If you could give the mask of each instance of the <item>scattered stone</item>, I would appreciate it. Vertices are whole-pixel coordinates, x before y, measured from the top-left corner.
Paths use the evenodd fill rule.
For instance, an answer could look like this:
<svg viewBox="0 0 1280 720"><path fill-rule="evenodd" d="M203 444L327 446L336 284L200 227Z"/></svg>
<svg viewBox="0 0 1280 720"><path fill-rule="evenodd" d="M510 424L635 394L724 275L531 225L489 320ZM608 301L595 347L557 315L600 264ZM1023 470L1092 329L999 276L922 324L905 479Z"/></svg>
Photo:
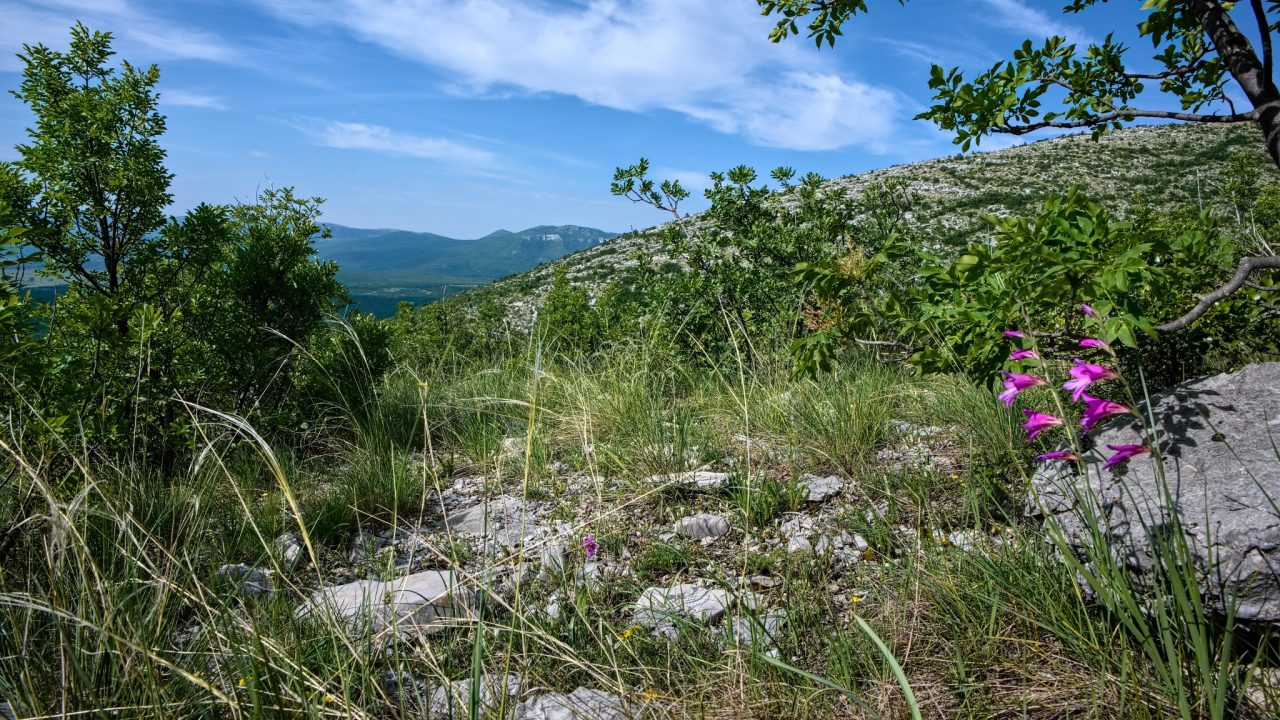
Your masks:
<svg viewBox="0 0 1280 720"><path fill-rule="evenodd" d="M515 710L515 720L631 720L636 716L629 712L621 698L614 694L584 687L580 687L569 693L551 693L537 696L517 706Z"/></svg>
<svg viewBox="0 0 1280 720"><path fill-rule="evenodd" d="M813 503L823 503L843 491L845 486L845 482L836 476L819 477L814 475L807 474L801 477L800 484L807 494L807 501Z"/></svg>
<svg viewBox="0 0 1280 720"><path fill-rule="evenodd" d="M538 509L534 503L526 503L520 498L509 496L500 496L486 503L479 503L447 514L445 520L448 529L455 534L471 535L492 540L498 545L510 549L520 544L547 535L549 531L539 522ZM492 551L491 547L483 548Z"/></svg>
<svg viewBox="0 0 1280 720"><path fill-rule="evenodd" d="M363 564L374 558L381 549L386 545L386 541L371 532L360 530L355 536L349 558L350 563L357 565Z"/></svg>
<svg viewBox="0 0 1280 720"><path fill-rule="evenodd" d="M728 534L730 530L730 523L724 516L708 513L700 513L695 515L682 518L676 522L675 533L696 540L715 538Z"/></svg>
<svg viewBox="0 0 1280 720"><path fill-rule="evenodd" d="M740 647L758 646L768 648L773 647L787 618L787 613L783 608L761 613L744 613L729 618L723 636L727 644Z"/></svg>
<svg viewBox="0 0 1280 720"><path fill-rule="evenodd" d="M524 680L519 674L509 673L504 676L493 674L486 674L482 677L478 694L478 717L492 717L501 708L506 708L508 718L524 690ZM429 697L425 714L426 720L466 720L469 716L469 707L472 684L470 677L454 681L436 688Z"/></svg>
<svg viewBox="0 0 1280 720"><path fill-rule="evenodd" d="M8 700L0 700L0 720L17 720L17 714Z"/></svg>
<svg viewBox="0 0 1280 720"><path fill-rule="evenodd" d="M215 573L216 580L222 584L233 586L252 597L260 597L268 595L276 591L270 570L238 563L236 564L223 564Z"/></svg>
<svg viewBox="0 0 1280 720"><path fill-rule="evenodd" d="M550 577L562 575L568 567L569 559L568 549L562 544L556 543L547 547L541 555L541 568L540 577Z"/></svg>
<svg viewBox="0 0 1280 720"><path fill-rule="evenodd" d="M650 477L647 482L656 485L672 484L702 491L711 491L723 489L729 484L730 475L727 473L699 470L679 473L675 473Z"/></svg>
<svg viewBox="0 0 1280 720"><path fill-rule="evenodd" d="M762 575L758 575L750 578L751 585L763 589L771 589L779 586L782 584L782 580L777 578Z"/></svg>
<svg viewBox="0 0 1280 720"><path fill-rule="evenodd" d="M522 437L507 437L502 440L500 448L500 457L507 460L515 459L521 457L525 454L525 439Z"/></svg>
<svg viewBox="0 0 1280 720"><path fill-rule="evenodd" d="M708 588L693 584L678 584L669 588L651 587L645 590L637 601L634 619L637 624L666 637L675 638L678 634L678 623L696 623L708 626L718 624L733 601L728 592L720 589Z"/></svg>
<svg viewBox="0 0 1280 720"><path fill-rule="evenodd" d="M786 550L789 554L804 552L813 552L813 546L807 538L801 535L796 535L789 538Z"/></svg>
<svg viewBox="0 0 1280 720"><path fill-rule="evenodd" d="M284 569L292 570L296 568L305 555L305 548L297 536L292 533L286 533L276 537L272 545Z"/></svg>
<svg viewBox="0 0 1280 720"><path fill-rule="evenodd" d="M1027 511L1036 516L1043 510L1062 530L1071 550L1086 560L1092 536L1077 509L1091 506L1103 524L1114 557L1128 567L1139 586L1149 587L1159 575L1157 551L1147 528L1169 528L1175 514L1179 518L1200 582L1206 610L1215 614L1225 613L1228 604L1237 604L1236 620L1252 623L1280 624L1280 491L1280 468L1275 447L1280 438L1280 362L1251 364L1237 372L1197 380L1152 396L1151 410L1161 442L1166 487L1162 488L1152 456L1138 456L1115 468L1102 471L1103 456L1096 449L1086 453L1079 472L1068 463L1046 463L1034 476ZM1125 417L1104 426L1094 439L1094 448L1139 442L1142 436L1136 419Z"/></svg>
<svg viewBox="0 0 1280 720"><path fill-rule="evenodd" d="M460 585L451 571L428 570L389 581L360 580L342 585L322 588L294 612L297 617L304 618L319 612L329 612L346 623L353 631L380 634L387 631L403 636L420 635L438 631L458 619L470 617L474 594L470 589Z"/></svg>

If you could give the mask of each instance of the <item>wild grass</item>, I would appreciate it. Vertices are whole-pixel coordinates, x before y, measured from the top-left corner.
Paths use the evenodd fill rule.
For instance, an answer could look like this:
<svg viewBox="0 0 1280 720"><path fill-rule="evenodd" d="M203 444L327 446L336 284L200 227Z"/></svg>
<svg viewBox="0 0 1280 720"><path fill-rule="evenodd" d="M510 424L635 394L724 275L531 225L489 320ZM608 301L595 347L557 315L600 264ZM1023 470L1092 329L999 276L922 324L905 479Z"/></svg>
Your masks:
<svg viewBox="0 0 1280 720"><path fill-rule="evenodd" d="M1246 716L1240 690L1248 664L1276 663L1264 644L1247 660L1212 627L1183 622L1196 599L1172 572L1154 616L1123 599L1126 577L1102 576L1090 597L1043 528L1020 520L1026 462L1016 420L985 391L958 377L919 378L900 368L859 362L818 380L792 381L778 362L684 365L660 349L637 344L589 358L545 357L529 346L485 362L460 358L374 377L357 351L331 372L330 418L320 452L277 452L237 419L192 409L206 441L198 463L169 478L149 478L65 446L57 460L4 439L3 511L21 524L0 564L0 691L19 717L400 717L421 715L424 698L447 681L516 671L529 686L566 691L585 685L618 694L650 717L752 717L1109 718ZM554 538L568 549L563 572L492 589L482 610L423 640L375 642L322 614L300 619L295 611L317 586L344 579L354 532L413 527L438 506L442 492L461 478L481 478L484 493L546 504L550 516L570 526ZM728 644L711 629L689 627L672 641L633 626L632 608L645 587L704 578L744 601L753 575L774 579L768 609L787 612L771 643ZM829 556L762 547L779 521L806 506L794 481L805 472L838 474L850 481L848 508L830 521L867 539L869 559L842 567ZM461 538L431 539L428 562L478 584L504 566ZM730 516L735 530L712 546L662 534L675 518L700 510ZM710 465L729 469L736 485L718 494L677 491L651 478ZM256 597L216 579L219 566L237 561L273 570L274 594ZM575 581L587 564L579 543L588 531L600 540L602 556L631 572ZM935 529L979 529L986 544L968 551L934 541ZM908 435L929 446L932 428L950 440L919 462L894 455ZM302 538L308 559L289 568L273 545L283 532ZM459 702L459 717L503 717L512 703L487 708L471 693Z"/></svg>

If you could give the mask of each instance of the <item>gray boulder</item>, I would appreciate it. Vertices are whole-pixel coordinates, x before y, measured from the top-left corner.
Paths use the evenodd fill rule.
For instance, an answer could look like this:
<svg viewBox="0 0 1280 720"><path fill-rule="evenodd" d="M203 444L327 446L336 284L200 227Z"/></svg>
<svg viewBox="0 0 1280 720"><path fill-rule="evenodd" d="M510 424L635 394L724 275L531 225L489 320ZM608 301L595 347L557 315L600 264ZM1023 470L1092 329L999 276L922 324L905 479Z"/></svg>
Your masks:
<svg viewBox="0 0 1280 720"><path fill-rule="evenodd" d="M637 716L630 712L624 702L616 695L602 691L583 687L579 687L570 693L550 693L537 696L518 706L515 712L516 720L630 720Z"/></svg>
<svg viewBox="0 0 1280 720"><path fill-rule="evenodd" d="M694 515L682 518L676 522L675 529L676 533L694 540L702 540L706 538L716 538L728 534L730 530L730 524L726 518L720 515L704 513Z"/></svg>
<svg viewBox="0 0 1280 720"><path fill-rule="evenodd" d="M806 494L808 503L824 503L844 490L845 484L843 480L837 476L822 477L806 474L801 479L800 483Z"/></svg>
<svg viewBox="0 0 1280 720"><path fill-rule="evenodd" d="M708 491L713 491L722 489L728 485L731 476L727 473L698 470L685 472L654 476L649 478L647 482L654 485L673 485L685 487L693 490Z"/></svg>
<svg viewBox="0 0 1280 720"><path fill-rule="evenodd" d="M637 601L634 619L636 624L649 629L657 634L673 638L678 635L678 626L683 623L692 623L710 626L718 624L732 604L732 597L724 590L692 584L678 584L669 588L651 587L645 590Z"/></svg>
<svg viewBox="0 0 1280 720"><path fill-rule="evenodd" d="M252 597L260 597L268 595L275 591L275 587L270 570L251 566L241 563L221 565L214 576L219 583L233 587Z"/></svg>
<svg viewBox="0 0 1280 720"><path fill-rule="evenodd" d="M1167 493L1162 488L1153 456L1140 455L1110 470L1101 469L1106 446L1141 442L1141 428L1136 418L1124 417L1103 427L1093 439L1094 447L1076 469L1072 463L1048 463L1033 476L1028 508L1030 515L1045 515L1060 527L1072 551L1084 559L1091 537L1081 509L1092 508L1101 521L1114 558L1128 567L1140 586L1152 580L1159 559L1152 541L1177 517L1198 570L1206 608L1217 614L1234 602L1239 619L1255 623L1277 623L1280 616L1280 363L1261 363L1234 372L1194 381L1151 397Z"/></svg>
<svg viewBox="0 0 1280 720"><path fill-rule="evenodd" d="M390 633L405 637L432 633L471 615L474 595L471 589L461 586L451 571L429 570L388 581L360 580L342 585L322 588L295 611L298 618L327 614L341 621L352 631L377 634Z"/></svg>
<svg viewBox="0 0 1280 720"><path fill-rule="evenodd" d="M496 674L486 674L481 679L478 694L478 708L481 717L495 716L500 707L507 710L503 717L510 717L524 688L524 680L519 674L509 673L504 676ZM464 720L468 718L472 680L468 678L454 681L435 689L430 695L425 714L427 720Z"/></svg>

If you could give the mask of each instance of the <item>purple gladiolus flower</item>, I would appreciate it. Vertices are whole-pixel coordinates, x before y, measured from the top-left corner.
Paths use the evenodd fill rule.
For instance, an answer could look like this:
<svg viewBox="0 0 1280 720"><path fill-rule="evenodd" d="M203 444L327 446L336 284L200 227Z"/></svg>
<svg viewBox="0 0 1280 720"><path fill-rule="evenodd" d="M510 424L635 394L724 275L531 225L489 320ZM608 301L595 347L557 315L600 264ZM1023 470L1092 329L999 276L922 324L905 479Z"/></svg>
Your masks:
<svg viewBox="0 0 1280 720"><path fill-rule="evenodd" d="M1028 443L1033 442L1040 433L1052 427L1063 425L1063 420L1048 414L1034 411L1030 409L1024 409L1023 411L1027 419L1023 426L1028 431Z"/></svg>
<svg viewBox="0 0 1280 720"><path fill-rule="evenodd" d="M593 535L588 534L583 541L583 546L588 559L594 558L599 549L599 545Z"/></svg>
<svg viewBox="0 0 1280 720"><path fill-rule="evenodd" d="M1011 338L1024 338L1025 336L1022 332L1014 330L1004 330L1003 333L1004 337Z"/></svg>
<svg viewBox="0 0 1280 720"><path fill-rule="evenodd" d="M1097 317L1096 311L1090 306L1088 304L1082 303L1080 307L1083 314L1089 317Z"/></svg>
<svg viewBox="0 0 1280 720"><path fill-rule="evenodd" d="M1144 444L1135 444L1117 445L1107 444L1108 449L1116 452L1104 463L1103 468L1108 469L1129 459L1134 456L1151 452L1151 448Z"/></svg>
<svg viewBox="0 0 1280 720"><path fill-rule="evenodd" d="M1044 462L1056 460L1066 460L1074 462L1079 462L1080 458L1076 453L1070 451L1063 450L1059 451L1055 451L1038 455L1037 460Z"/></svg>
<svg viewBox="0 0 1280 720"><path fill-rule="evenodd" d="M1075 366L1068 372L1073 379L1064 384L1063 388L1072 392L1073 401L1079 402L1084 393L1085 389L1095 382L1118 378L1117 374L1104 366L1085 362L1079 358L1074 359Z"/></svg>
<svg viewBox="0 0 1280 720"><path fill-rule="evenodd" d="M1082 399L1086 406L1085 412L1080 424L1088 431L1101 420L1114 415L1125 414L1133 412L1130 408L1122 404L1082 394Z"/></svg>
<svg viewBox="0 0 1280 720"><path fill-rule="evenodd" d="M1040 359L1041 356L1035 350L1027 349L1017 349L1012 352L1010 356L1010 361L1018 361L1028 359Z"/></svg>
<svg viewBox="0 0 1280 720"><path fill-rule="evenodd" d="M1084 338L1079 341L1079 346L1085 348L1092 348L1109 350L1110 346L1105 341L1094 338Z"/></svg>
<svg viewBox="0 0 1280 720"><path fill-rule="evenodd" d="M1005 372L1006 378L1003 383L1005 390L999 394L998 399L1004 402L1007 407L1011 407L1018 394L1029 388L1047 384L1044 380L1031 375Z"/></svg>

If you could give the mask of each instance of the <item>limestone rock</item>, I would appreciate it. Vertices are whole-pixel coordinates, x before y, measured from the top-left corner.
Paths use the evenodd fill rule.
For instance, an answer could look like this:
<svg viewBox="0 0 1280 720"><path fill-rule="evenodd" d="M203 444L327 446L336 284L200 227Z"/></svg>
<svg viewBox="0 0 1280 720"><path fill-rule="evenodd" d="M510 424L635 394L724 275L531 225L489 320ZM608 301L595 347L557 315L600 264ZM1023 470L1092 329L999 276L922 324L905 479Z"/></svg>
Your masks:
<svg viewBox="0 0 1280 720"><path fill-rule="evenodd" d="M729 485L730 475L727 473L700 470L654 476L648 479L648 483L656 485L672 484L703 491L712 491L721 489Z"/></svg>
<svg viewBox="0 0 1280 720"><path fill-rule="evenodd" d="M692 583L675 585L669 588L651 587L645 590L637 601L634 619L637 624L664 636L675 637L678 633L678 626L682 623L695 623L708 626L718 624L733 601L725 590L703 587Z"/></svg>
<svg viewBox="0 0 1280 720"><path fill-rule="evenodd" d="M476 504L447 514L445 522L452 533L471 535L492 540L499 546L510 548L548 534L546 528L540 523L537 508L533 503L526 503L520 497L500 496L489 501Z"/></svg>
<svg viewBox="0 0 1280 720"><path fill-rule="evenodd" d="M706 538L716 538L728 534L730 530L730 525L727 519L720 515L705 513L700 513L695 515L682 518L676 522L675 533L696 540L702 540Z"/></svg>
<svg viewBox="0 0 1280 720"><path fill-rule="evenodd" d="M505 717L510 717L524 688L524 680L519 674L509 673L504 676L496 674L486 674L481 679L478 695L479 717L493 717L501 707L506 709ZM431 694L426 707L425 717L429 720L464 720L468 718L472 680L467 677L436 688Z"/></svg>
<svg viewBox="0 0 1280 720"><path fill-rule="evenodd" d="M801 479L800 483L807 495L808 502L817 503L825 502L844 490L845 482L836 476L819 477L814 475L805 474Z"/></svg>
<svg viewBox="0 0 1280 720"><path fill-rule="evenodd" d="M750 647L754 645L767 648L774 646L787 617L786 610L778 609L759 613L743 613L728 619L724 637L727 644L742 647Z"/></svg>
<svg viewBox="0 0 1280 720"><path fill-rule="evenodd" d="M570 693L550 693L537 696L519 705L515 712L515 720L630 720L638 716L629 712L622 699L616 695L602 691L583 687L579 687Z"/></svg>
<svg viewBox="0 0 1280 720"><path fill-rule="evenodd" d="M451 571L429 570L388 581L374 580L359 580L342 585L321 588L294 613L299 618L327 612L341 620L353 631L380 634L386 631L405 636L435 632L461 618L470 617L474 593L459 583Z"/></svg>
<svg viewBox="0 0 1280 720"><path fill-rule="evenodd" d="M273 547L283 567L288 570L295 569L305 556L305 549L298 537L292 533L285 533L274 539Z"/></svg>
<svg viewBox="0 0 1280 720"><path fill-rule="evenodd" d="M1163 493L1152 456L1138 456L1111 470L1101 470L1102 454L1091 450L1082 460L1080 473L1066 463L1045 464L1034 476L1027 511L1036 516L1042 511L1061 527L1073 551L1083 558L1091 537L1077 509L1092 506L1104 523L1114 557L1128 567L1140 585L1153 579L1158 559L1147 528L1167 528L1176 512L1198 570L1206 609L1220 614L1230 602L1237 603L1237 617L1245 622L1280 623L1280 460L1276 449L1280 442L1280 362L1249 365L1240 371L1197 380L1151 397L1168 493ZM1141 441L1137 420L1127 417L1106 425L1093 440L1095 448Z"/></svg>
<svg viewBox="0 0 1280 720"><path fill-rule="evenodd" d="M268 595L275 591L275 587L270 570L239 563L235 564L224 564L216 571L215 576L218 582L234 587L253 597L259 597Z"/></svg>

